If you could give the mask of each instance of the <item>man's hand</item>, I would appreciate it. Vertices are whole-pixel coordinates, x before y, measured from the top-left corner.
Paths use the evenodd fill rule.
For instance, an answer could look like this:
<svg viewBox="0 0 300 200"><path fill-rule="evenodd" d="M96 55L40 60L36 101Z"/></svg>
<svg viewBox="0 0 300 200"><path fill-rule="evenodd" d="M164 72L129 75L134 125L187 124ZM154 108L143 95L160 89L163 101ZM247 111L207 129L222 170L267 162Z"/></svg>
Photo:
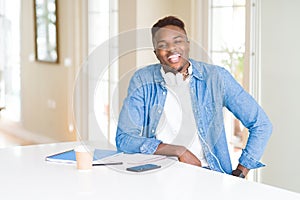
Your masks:
<svg viewBox="0 0 300 200"><path fill-rule="evenodd" d="M171 156L175 156L180 160L178 161L183 162L189 164L190 164L201 167L201 162L194 154L184 147L182 146L168 144L161 143L158 147L155 153L155 154Z"/></svg>
<svg viewBox="0 0 300 200"><path fill-rule="evenodd" d="M191 152L187 149L185 149L187 150L183 152L181 156L178 157L179 161L182 162L189 164L195 165L201 167L202 165L200 160Z"/></svg>

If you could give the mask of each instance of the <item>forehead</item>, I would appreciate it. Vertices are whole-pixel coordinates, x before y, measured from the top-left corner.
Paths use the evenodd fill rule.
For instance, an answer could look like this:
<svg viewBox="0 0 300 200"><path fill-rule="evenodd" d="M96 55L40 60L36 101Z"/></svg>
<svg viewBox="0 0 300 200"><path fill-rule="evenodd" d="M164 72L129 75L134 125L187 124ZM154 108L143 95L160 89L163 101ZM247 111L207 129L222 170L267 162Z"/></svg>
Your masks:
<svg viewBox="0 0 300 200"><path fill-rule="evenodd" d="M186 37L186 35L185 31L178 27L173 25L169 25L159 29L156 33L154 38L156 41L165 40L173 39L177 37Z"/></svg>

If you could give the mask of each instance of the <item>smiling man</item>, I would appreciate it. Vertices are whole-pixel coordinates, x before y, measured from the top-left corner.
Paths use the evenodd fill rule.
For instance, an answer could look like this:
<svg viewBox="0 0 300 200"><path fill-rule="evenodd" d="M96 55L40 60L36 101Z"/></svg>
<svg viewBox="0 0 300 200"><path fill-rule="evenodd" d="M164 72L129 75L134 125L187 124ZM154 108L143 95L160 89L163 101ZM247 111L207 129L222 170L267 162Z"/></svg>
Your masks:
<svg viewBox="0 0 300 200"><path fill-rule="evenodd" d="M168 16L155 23L152 28L152 38L155 54L160 63L144 67L136 71L129 84L128 93L123 105L119 118L116 137L116 143L118 150L128 153L156 154L174 156L181 162L245 178L249 170L264 166L259 160L263 153L272 131L272 125L264 111L257 103L224 68L193 60L189 58L190 45L183 22L174 16ZM249 136L247 144L240 157L238 166L233 170L227 144L226 135L223 120L223 107L231 111L243 124L249 131Z"/></svg>
<svg viewBox="0 0 300 200"><path fill-rule="evenodd" d="M155 53L158 59L163 66L166 72L170 71L176 74L178 72L185 73L190 64L188 60L189 52L189 42L184 29L178 26L172 25L167 25L161 28L155 27L152 29L153 41L153 45L155 49Z"/></svg>

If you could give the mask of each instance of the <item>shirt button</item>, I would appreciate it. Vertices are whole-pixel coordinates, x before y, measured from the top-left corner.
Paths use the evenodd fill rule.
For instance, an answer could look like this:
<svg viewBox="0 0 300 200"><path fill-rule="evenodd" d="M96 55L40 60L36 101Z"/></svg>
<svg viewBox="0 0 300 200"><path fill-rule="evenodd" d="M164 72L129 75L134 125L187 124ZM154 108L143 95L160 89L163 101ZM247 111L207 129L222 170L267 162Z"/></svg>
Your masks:
<svg viewBox="0 0 300 200"><path fill-rule="evenodd" d="M166 92L163 92L163 95L166 95Z"/></svg>
<svg viewBox="0 0 300 200"><path fill-rule="evenodd" d="M159 110L158 109L158 113L161 113L163 111Z"/></svg>
<svg viewBox="0 0 300 200"><path fill-rule="evenodd" d="M153 133L156 131L153 129L150 131Z"/></svg>

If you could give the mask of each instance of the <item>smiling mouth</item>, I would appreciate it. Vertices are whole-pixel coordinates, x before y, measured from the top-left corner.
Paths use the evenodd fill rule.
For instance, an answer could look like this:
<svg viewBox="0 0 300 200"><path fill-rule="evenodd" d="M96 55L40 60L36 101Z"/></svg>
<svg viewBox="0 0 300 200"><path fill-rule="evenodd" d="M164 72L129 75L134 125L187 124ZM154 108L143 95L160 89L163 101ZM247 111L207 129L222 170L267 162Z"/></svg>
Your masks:
<svg viewBox="0 0 300 200"><path fill-rule="evenodd" d="M177 53L177 54L170 55L168 58L168 60L169 62L175 64L173 63L178 63L181 56L181 55Z"/></svg>

